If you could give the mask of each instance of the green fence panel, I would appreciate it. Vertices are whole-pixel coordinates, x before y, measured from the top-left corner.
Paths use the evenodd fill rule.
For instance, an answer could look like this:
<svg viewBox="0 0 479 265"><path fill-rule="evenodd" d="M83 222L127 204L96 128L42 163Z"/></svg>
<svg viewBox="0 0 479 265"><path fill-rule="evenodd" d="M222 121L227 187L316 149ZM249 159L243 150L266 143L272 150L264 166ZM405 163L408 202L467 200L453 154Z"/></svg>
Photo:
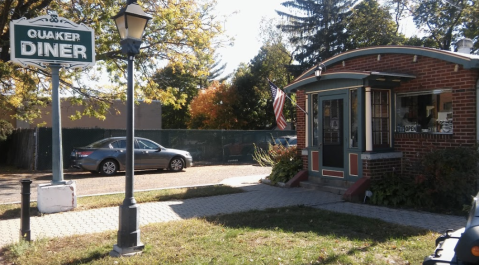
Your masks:
<svg viewBox="0 0 479 265"><path fill-rule="evenodd" d="M135 137L142 137L150 139L165 147L190 151L193 157L194 164L200 165L217 164L244 163L252 164L255 163L252 157L255 145L266 149L269 142L275 137L287 135L295 135L296 131L244 131L222 130L135 130ZM82 147L104 138L122 136L126 136L126 130L88 129L62 129L63 164L64 168L70 168L70 154L74 147ZM38 170L49 170L52 166L51 156L52 140L52 132L51 128L39 128L38 139L39 143L38 150Z"/></svg>

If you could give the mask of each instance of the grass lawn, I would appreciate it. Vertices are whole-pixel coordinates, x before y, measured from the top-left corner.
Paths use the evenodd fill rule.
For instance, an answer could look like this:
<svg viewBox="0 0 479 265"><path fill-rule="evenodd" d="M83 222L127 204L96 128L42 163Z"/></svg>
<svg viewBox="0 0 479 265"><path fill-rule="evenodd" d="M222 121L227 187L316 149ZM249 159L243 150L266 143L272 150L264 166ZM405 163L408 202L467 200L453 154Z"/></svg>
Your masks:
<svg viewBox="0 0 479 265"><path fill-rule="evenodd" d="M222 185L213 185L213 186L173 189L167 189L139 192L134 193L135 200L139 203L174 200L181 200L193 198L222 195L243 192L243 189ZM118 206L122 204L125 195L123 194L117 194L97 196L79 197L77 199L77 207L73 211L79 211L107 207ZM4 204L0 206L0 220L20 218L21 204ZM38 210L36 202L30 202L30 216L38 216L42 214Z"/></svg>
<svg viewBox="0 0 479 265"><path fill-rule="evenodd" d="M433 252L435 239L439 234L420 229L390 224L379 220L325 211L306 207L299 206L261 211L252 211L204 218L153 224L141 227L141 239L145 246L143 253L137 256L125 258L113 258L108 255L116 241L116 231L80 236L75 236L52 239L41 239L32 243L22 242L3 249L4 263L9 264L375 264L420 264L425 257Z"/></svg>

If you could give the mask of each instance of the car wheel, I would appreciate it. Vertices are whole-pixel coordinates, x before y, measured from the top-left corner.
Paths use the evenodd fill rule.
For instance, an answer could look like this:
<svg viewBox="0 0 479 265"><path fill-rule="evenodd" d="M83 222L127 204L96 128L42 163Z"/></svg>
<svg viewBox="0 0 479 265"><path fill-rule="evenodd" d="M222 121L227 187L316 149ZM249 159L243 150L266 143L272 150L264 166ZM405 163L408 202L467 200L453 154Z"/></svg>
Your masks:
<svg viewBox="0 0 479 265"><path fill-rule="evenodd" d="M111 175L115 174L118 170L118 166L117 162L111 159L110 159L103 161L100 165L100 170L101 174L106 175Z"/></svg>
<svg viewBox="0 0 479 265"><path fill-rule="evenodd" d="M169 165L169 169L176 172L179 171L183 170L185 163L183 159L179 157L175 157L170 161Z"/></svg>

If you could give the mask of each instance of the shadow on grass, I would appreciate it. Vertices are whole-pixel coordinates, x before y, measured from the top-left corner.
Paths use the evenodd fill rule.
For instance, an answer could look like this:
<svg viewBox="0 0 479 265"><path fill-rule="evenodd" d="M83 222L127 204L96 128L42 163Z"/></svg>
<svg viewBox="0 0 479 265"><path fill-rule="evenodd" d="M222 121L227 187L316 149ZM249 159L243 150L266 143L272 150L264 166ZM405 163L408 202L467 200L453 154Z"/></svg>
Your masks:
<svg viewBox="0 0 479 265"><path fill-rule="evenodd" d="M5 205L4 207L8 206L12 208L8 209L1 211L0 212L0 220L4 220L20 218L21 216L21 205L19 204L13 204L9 205ZM42 214L38 211L37 204L35 203L31 203L29 212L31 217L38 216Z"/></svg>
<svg viewBox="0 0 479 265"><path fill-rule="evenodd" d="M74 259L66 263L62 263L65 264L88 264L94 261L96 261L104 258L109 256L109 252L103 253L105 252L98 250L97 250L90 252L88 256L76 259Z"/></svg>
<svg viewBox="0 0 479 265"><path fill-rule="evenodd" d="M172 194L167 194L159 195L155 197L155 201L183 200L197 198L216 196L226 195L240 193L245 192L242 189L234 187L222 185L214 185L210 186L186 188L184 193Z"/></svg>
<svg viewBox="0 0 479 265"><path fill-rule="evenodd" d="M319 235L339 237L360 241L369 240L375 243L384 242L392 238L406 238L428 234L427 230L423 229L398 225L385 222L381 220L333 212L302 206L292 207L262 210L263 211L256 210L235 214L216 216L204 218L209 222L233 228L241 228L246 227L254 229L273 230L280 230L293 233L304 232L312 232Z"/></svg>

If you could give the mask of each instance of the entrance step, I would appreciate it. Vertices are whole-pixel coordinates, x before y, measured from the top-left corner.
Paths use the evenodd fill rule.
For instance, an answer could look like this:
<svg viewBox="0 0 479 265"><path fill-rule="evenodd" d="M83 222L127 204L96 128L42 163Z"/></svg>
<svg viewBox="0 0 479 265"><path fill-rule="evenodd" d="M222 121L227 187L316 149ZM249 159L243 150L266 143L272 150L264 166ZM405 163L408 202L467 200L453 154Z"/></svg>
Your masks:
<svg viewBox="0 0 479 265"><path fill-rule="evenodd" d="M318 190L332 193L334 194L343 195L353 183L344 180L330 179L313 177L309 177L308 181L304 181L300 182L299 186L304 188Z"/></svg>

